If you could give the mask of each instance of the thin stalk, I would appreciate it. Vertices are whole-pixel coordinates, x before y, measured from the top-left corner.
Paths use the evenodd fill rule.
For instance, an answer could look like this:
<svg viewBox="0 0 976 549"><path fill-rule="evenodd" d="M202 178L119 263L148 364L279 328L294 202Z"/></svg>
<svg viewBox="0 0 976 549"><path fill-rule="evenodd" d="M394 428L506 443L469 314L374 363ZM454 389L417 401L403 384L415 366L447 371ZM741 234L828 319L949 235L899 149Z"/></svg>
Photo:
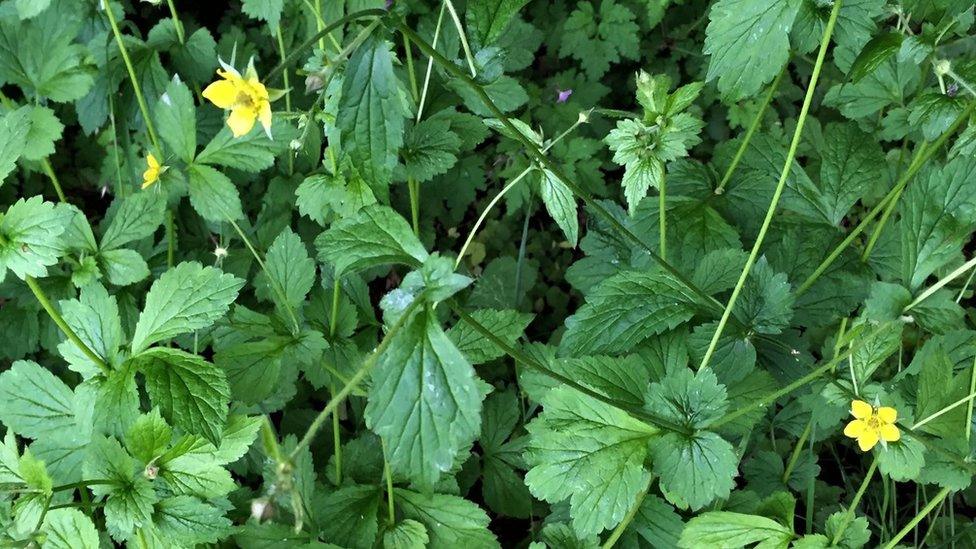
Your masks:
<svg viewBox="0 0 976 549"><path fill-rule="evenodd" d="M868 486L878 465L878 459L876 454L867 472L851 503L843 515L840 523L834 535L831 545L835 547L853 518L856 509Z"/></svg>
<svg viewBox="0 0 976 549"><path fill-rule="evenodd" d="M60 202L67 203L66 195L63 191L58 178L55 173L49 159L46 157L41 160L42 168L54 187Z"/></svg>
<svg viewBox="0 0 976 549"><path fill-rule="evenodd" d="M341 27L347 23L364 18L378 18L387 14L386 10L378 8L360 10L346 15L329 24L295 48L270 71L265 76L265 81L270 81L289 64L310 48L314 46L319 39L325 37L334 30Z"/></svg>
<svg viewBox="0 0 976 549"><path fill-rule="evenodd" d="M893 200L900 196L901 191L918 172L921 168L942 146L948 139L963 123L967 121L970 114L976 106L976 101L970 103L943 134L928 147L921 147L916 154L916 158L895 185L888 193L831 252L806 279L800 284L795 293L798 296L806 292L813 284L837 259L867 227L870 222Z"/></svg>
<svg viewBox="0 0 976 549"><path fill-rule="evenodd" d="M174 22L174 26L177 34L178 40L181 45L185 44L185 32L181 21L179 17L173 0L167 0L168 7L172 18Z"/></svg>
<svg viewBox="0 0 976 549"><path fill-rule="evenodd" d="M962 405L969 403L969 412L971 415L972 409L972 403L975 398L976 400L976 388L973 388L968 395L950 404L922 419L914 424L910 429L913 431ZM968 429L967 430L967 441L968 439ZM971 387L973 383L971 377ZM970 423L966 425L969 427Z"/></svg>
<svg viewBox="0 0 976 549"><path fill-rule="evenodd" d="M497 106L484 89L466 73L437 51L405 24L398 22L395 27L404 34L427 55L440 65L443 69L469 86L482 101L495 118L501 122L524 147L529 155L564 183L568 188L609 225L626 239L641 248L668 273L700 298L703 304L714 312L721 310L721 304L711 296L695 286L686 276L671 265L661 259L654 249L621 223L604 206L570 178L563 169L549 159L535 143L523 134Z"/></svg>
<svg viewBox="0 0 976 549"><path fill-rule="evenodd" d="M477 73L475 68L473 56L467 40L465 31L458 16L454 6L451 0L443 0L451 17L458 33L468 66L471 73L471 77L476 77Z"/></svg>
<svg viewBox="0 0 976 549"><path fill-rule="evenodd" d="M715 188L714 193L718 195L723 194L725 187L741 160L753 136L760 125L767 109L776 93L784 75L787 71L788 64L785 64L783 68L773 81L768 90L759 109L752 119L751 123L730 164L726 170L718 186Z"/></svg>
<svg viewBox="0 0 976 549"><path fill-rule="evenodd" d="M167 267L170 268L175 264L175 228L174 217L172 209L167 209L166 226L165 230L167 242Z"/></svg>
<svg viewBox="0 0 976 549"><path fill-rule="evenodd" d="M410 201L411 221L414 233L419 236L419 195L420 191L418 182L413 177L408 177L407 181Z"/></svg>
<svg viewBox="0 0 976 549"><path fill-rule="evenodd" d="M145 122L149 136L153 146L162 157L162 150L150 115L149 110L137 78L135 72L131 59L125 46L116 20L110 4L106 1L104 10L110 23L116 43L120 51L130 79L140 110Z"/></svg>
<svg viewBox="0 0 976 549"><path fill-rule="evenodd" d="M424 78L416 119L419 120L421 119L425 104L434 60L432 56L429 56ZM432 41L432 48L436 49L446 8L445 4L442 2L435 29Z"/></svg>
<svg viewBox="0 0 976 549"><path fill-rule="evenodd" d="M393 338L403 327L419 305L423 302L425 297L422 292L410 303L390 329L386 333L380 343L364 361L358 370L340 391L333 396L309 427L304 435L289 456L289 461L293 461L300 450L309 445L326 420L346 397L362 382L391 343Z"/></svg>
<svg viewBox="0 0 976 549"><path fill-rule="evenodd" d="M866 262L869 258L887 223L895 209L906 186L901 186L893 194L885 208L878 222L875 226L866 244L861 256L862 262ZM928 143L923 142L909 164L908 170L912 169L921 156L926 150ZM899 156L899 167L904 153L904 144L902 150Z"/></svg>
<svg viewBox="0 0 976 549"><path fill-rule="evenodd" d="M395 524L394 492L393 485L392 474L387 455L387 449L385 440L381 438L381 449L383 453L384 465L384 475L386 484L388 520L390 525Z"/></svg>
<svg viewBox="0 0 976 549"><path fill-rule="evenodd" d="M341 484L342 470L342 458L341 435L339 421L339 414L331 414L333 434L333 440L335 463L337 485ZM334 281L330 316L329 333L330 341L334 340L338 318L339 301L340 293L340 281L337 276ZM334 396L336 393L334 384L330 383L329 394Z"/></svg>
<svg viewBox="0 0 976 549"><path fill-rule="evenodd" d="M974 408L974 400L970 399L967 408L967 419L965 423L965 438L967 443L970 441L972 432L972 423ZM971 394L976 393L976 355L974 355L974 361L971 369L970 392Z"/></svg>
<svg viewBox="0 0 976 549"><path fill-rule="evenodd" d="M919 511L914 518L883 546L883 549L892 549L906 536L937 506L950 494L950 488L943 488L929 503Z"/></svg>
<svg viewBox="0 0 976 549"><path fill-rule="evenodd" d="M412 49L409 41L403 36L404 52L406 59L408 78L412 97L415 102L419 101L419 90L416 77Z"/></svg>
<svg viewBox="0 0 976 549"><path fill-rule="evenodd" d="M296 314L286 299L284 290L280 286L277 280L271 276L262 258L238 224L228 216L226 220L231 224L261 268L268 277L269 284L275 293L288 314L293 324L293 334L297 335L300 330L300 324Z"/></svg>
<svg viewBox="0 0 976 549"><path fill-rule="evenodd" d="M77 347L81 350L83 354L99 367L103 373L108 374L111 370L104 360L100 357L85 343L80 338L66 322L50 301L46 294L37 282L32 276L26 276L24 280L33 293L37 300L65 336Z"/></svg>
<svg viewBox="0 0 976 549"><path fill-rule="evenodd" d="M623 534L635 517L639 510L649 490L652 476L648 474L648 480L641 492L639 492L633 505L623 519L612 532L602 546L602 549L609 549L613 547Z"/></svg>
<svg viewBox="0 0 976 549"><path fill-rule="evenodd" d="M795 445L781 479L783 484L787 484L794 469L804 445L811 431L813 423L813 418L811 417L801 434Z"/></svg>
<svg viewBox="0 0 976 549"><path fill-rule="evenodd" d="M285 89L285 106L287 111L291 112L292 107L291 96L290 76L287 68L283 68L282 75L283 85ZM287 58L285 45L280 23L275 31L275 35L281 61L282 63ZM292 175L294 171L294 154L288 154L288 174Z"/></svg>
<svg viewBox="0 0 976 549"><path fill-rule="evenodd" d="M801 138L806 119L810 108L840 8L843 0L836 0L834 4L822 38L820 47L796 126L787 156L771 201L753 247L725 308L698 369L707 367L736 303L753 265L757 259L765 237L776 211L777 206L784 189L794 161Z"/></svg>
<svg viewBox="0 0 976 549"><path fill-rule="evenodd" d="M662 175L659 190L659 252L663 261L667 261L666 244L667 223L666 202L666 175Z"/></svg>
<svg viewBox="0 0 976 549"><path fill-rule="evenodd" d="M950 282L976 266L976 256L960 266L928 288L924 291L903 309L906 312L913 308L936 292Z"/></svg>
<svg viewBox="0 0 976 549"><path fill-rule="evenodd" d="M120 483L118 481L109 479L92 479L90 480L84 480L72 483L56 486L52 488L52 492L57 492L78 489L82 489L90 486L103 485L115 485Z"/></svg>

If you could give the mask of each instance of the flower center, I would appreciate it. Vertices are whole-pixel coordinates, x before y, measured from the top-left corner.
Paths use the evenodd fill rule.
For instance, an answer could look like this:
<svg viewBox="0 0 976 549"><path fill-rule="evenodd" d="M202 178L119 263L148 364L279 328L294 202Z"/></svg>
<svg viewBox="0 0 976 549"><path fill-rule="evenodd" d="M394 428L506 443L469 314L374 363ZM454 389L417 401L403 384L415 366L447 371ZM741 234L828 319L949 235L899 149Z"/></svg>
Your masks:
<svg viewBox="0 0 976 549"><path fill-rule="evenodd" d="M881 425L880 419L876 416L873 415L866 420L866 422L870 428L875 430L880 429Z"/></svg>

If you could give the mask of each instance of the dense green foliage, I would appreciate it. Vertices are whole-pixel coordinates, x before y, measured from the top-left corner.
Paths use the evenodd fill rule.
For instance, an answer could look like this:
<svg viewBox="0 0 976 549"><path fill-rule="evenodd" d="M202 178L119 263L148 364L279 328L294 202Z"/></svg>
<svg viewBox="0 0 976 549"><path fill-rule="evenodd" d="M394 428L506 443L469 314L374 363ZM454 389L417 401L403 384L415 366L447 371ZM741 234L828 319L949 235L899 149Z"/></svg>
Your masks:
<svg viewBox="0 0 976 549"><path fill-rule="evenodd" d="M965 0L444 0L235 0L226 5L178 0L1 0L0 25L0 546L93 549L104 547L574 548L976 546L975 343L972 240L976 225L976 48L973 2Z"/></svg>

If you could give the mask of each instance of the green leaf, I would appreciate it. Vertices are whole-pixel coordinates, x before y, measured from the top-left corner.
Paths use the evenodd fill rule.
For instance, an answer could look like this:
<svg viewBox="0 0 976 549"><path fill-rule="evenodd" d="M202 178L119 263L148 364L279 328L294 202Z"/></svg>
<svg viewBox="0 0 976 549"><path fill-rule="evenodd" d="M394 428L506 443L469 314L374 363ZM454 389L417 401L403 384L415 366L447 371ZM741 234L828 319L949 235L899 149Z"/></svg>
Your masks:
<svg viewBox="0 0 976 549"><path fill-rule="evenodd" d="M30 109L30 126L23 151L23 159L38 161L54 153L55 149L54 144L62 135L64 126L50 108L35 106Z"/></svg>
<svg viewBox="0 0 976 549"><path fill-rule="evenodd" d="M78 509L63 508L48 511L45 515L42 530L46 537L43 545L44 549L98 549L100 544L97 530L91 519Z"/></svg>
<svg viewBox="0 0 976 549"><path fill-rule="evenodd" d="M159 407L163 416L174 425L188 432L202 435L215 444L219 443L224 428L230 395L230 389L223 371L201 357L175 349L156 347L140 354L138 360L146 382L146 390L153 404Z"/></svg>
<svg viewBox="0 0 976 549"><path fill-rule="evenodd" d="M244 217L238 189L228 177L219 171L209 166L195 163L188 167L188 180L190 203L200 216L209 221L213 222L236 221Z"/></svg>
<svg viewBox="0 0 976 549"><path fill-rule="evenodd" d="M378 34L373 34L354 51L347 64L336 120L336 125L340 131L343 150L349 154L354 164L367 182L374 191L383 195L390 182L393 169L397 162L397 153L403 141L405 115L399 93L398 82L393 71L393 58L388 45Z"/></svg>
<svg viewBox="0 0 976 549"><path fill-rule="evenodd" d="M56 264L64 249L60 238L73 214L71 209L46 202L38 195L27 199L21 198L8 208L0 223L0 281L8 269L13 272L17 277L23 279L28 276L43 277L47 275L47 267Z"/></svg>
<svg viewBox="0 0 976 549"><path fill-rule="evenodd" d="M644 391L650 383L650 369L646 364L642 355L631 355L620 357L602 356L598 355L575 358L562 358L547 364L550 369L582 384L603 395L622 406L630 406L639 409L644 403Z"/></svg>
<svg viewBox="0 0 976 549"><path fill-rule="evenodd" d="M167 86L165 92L154 107L154 116L159 134L172 152L184 162L189 163L193 160L196 150L196 116L193 98L187 86L180 81L178 77L174 77Z"/></svg>
<svg viewBox="0 0 976 549"><path fill-rule="evenodd" d="M86 345L107 363L114 364L118 357L118 350L124 342L124 337L117 299L109 294L102 285L95 283L82 288L78 299L64 300L59 303L62 315L65 321ZM66 339L58 345L58 350L74 369L82 373L87 378L100 372L99 367L88 358L71 340Z"/></svg>
<svg viewBox="0 0 976 549"><path fill-rule="evenodd" d="M901 217L902 282L911 289L919 288L929 276L960 253L962 246L976 226L976 185L970 184L976 177L976 158L957 157L942 168L929 170L918 178L907 190L900 204Z"/></svg>
<svg viewBox="0 0 976 549"><path fill-rule="evenodd" d="M231 131L225 126L218 132L197 156L194 162L198 164L217 165L253 173L257 173L273 165L276 153L283 152L287 146L294 130L285 124L284 120L276 118L272 120L272 130L275 140L271 140L264 131L253 131L241 137L234 137Z"/></svg>
<svg viewBox="0 0 976 549"><path fill-rule="evenodd" d="M217 461L223 464L233 463L245 455L255 439L262 422L262 418L258 416L251 417L240 415L231 415L222 434L216 457Z"/></svg>
<svg viewBox="0 0 976 549"><path fill-rule="evenodd" d="M75 396L71 389L49 371L32 361L16 361L10 369L0 374L0 396L5 404L0 409L0 419L6 427L22 436L37 439L75 427Z"/></svg>
<svg viewBox="0 0 976 549"><path fill-rule="evenodd" d="M826 525L826 534L832 540L836 537L840 529L844 528L843 533L838 540L835 546L847 549L857 549L866 545L869 541L871 537L871 532L868 518L856 516L848 523L844 511L839 511L832 514L827 518ZM845 529L843 525L847 525Z"/></svg>
<svg viewBox="0 0 976 549"><path fill-rule="evenodd" d="M793 314L794 297L789 283L785 274L775 272L769 265L765 257L761 257L755 264L740 296L734 312L737 319L743 324L759 334L779 334L788 326Z"/></svg>
<svg viewBox="0 0 976 549"><path fill-rule="evenodd" d="M918 388L916 408L916 421L920 421L940 412L954 402L965 397L968 391L966 383L967 373L954 376L954 363L943 348L937 347L935 352L925 356L918 378ZM966 407L957 407L918 427L923 431L948 438L966 429Z"/></svg>
<svg viewBox="0 0 976 549"><path fill-rule="evenodd" d="M150 413L139 416L133 423L125 436L125 445L127 450L140 461L147 464L163 454L169 447L174 432L161 416L158 408L154 408Z"/></svg>
<svg viewBox="0 0 976 549"><path fill-rule="evenodd" d="M900 50L904 37L903 33L895 32L889 32L877 35L866 44L854 60L848 72L848 76L853 83L857 83L867 75L873 72Z"/></svg>
<svg viewBox="0 0 976 549"><path fill-rule="evenodd" d="M136 463L113 437L96 437L88 448L89 456L85 463L85 477L112 480L113 484L91 486L91 490L97 496L107 496L104 507L104 511L107 528L114 538L119 540L128 538L138 526L149 523L157 497L149 480L136 474Z"/></svg>
<svg viewBox="0 0 976 549"><path fill-rule="evenodd" d="M371 548L378 532L377 515L382 493L374 486L351 485L334 490L322 500L323 510L321 519L325 538L343 547L356 548Z"/></svg>
<svg viewBox="0 0 976 549"><path fill-rule="evenodd" d="M63 0L29 21L19 21L14 18L0 17L0 80L20 86L28 97L40 96L59 103L74 101L84 96L93 85L93 79L90 68L86 63L87 49L80 44L73 43L83 24L82 5Z"/></svg>
<svg viewBox="0 0 976 549"><path fill-rule="evenodd" d="M220 466L216 458L216 449L209 443L197 436L191 435L180 440L163 456L157 461L159 476L165 479L171 491L177 495L192 495L207 499L224 496L236 487L236 484L228 471Z"/></svg>
<svg viewBox="0 0 976 549"><path fill-rule="evenodd" d="M608 279L592 290L587 297L587 302L566 320L566 330L560 347L575 354L610 353L627 351L651 336L674 328L690 319L696 310L696 297L682 284L665 273L623 272Z"/></svg>
<svg viewBox="0 0 976 549"><path fill-rule="evenodd" d="M100 432L114 436L121 437L138 416L139 410L139 396L135 378L135 372L128 363L122 369L109 372L106 376L94 378L87 383L94 385L96 392L94 408L94 423Z"/></svg>
<svg viewBox="0 0 976 549"><path fill-rule="evenodd" d="M314 261L309 257L307 248L300 237L287 227L275 239L268 249L265 260L265 268L259 276L257 284L258 297L275 302L282 314L289 309L296 311L300 309L315 281L316 270ZM281 303L277 292L272 290L271 284L276 284L284 293L285 303Z"/></svg>
<svg viewBox="0 0 976 549"><path fill-rule="evenodd" d="M732 101L754 96L777 75L789 58L789 34L800 4L799 0L720 0L711 7L703 52L710 56L707 75L709 81L718 78L718 87L724 97Z"/></svg>
<svg viewBox="0 0 976 549"><path fill-rule="evenodd" d="M261 20L267 22L272 31L278 28L284 5L284 0L243 0L242 7L242 11L251 18Z"/></svg>
<svg viewBox="0 0 976 549"><path fill-rule="evenodd" d="M650 384L645 395L646 408L653 413L690 429L701 428L724 415L727 408L726 391L725 387L719 383L714 372L707 368L694 373L689 368L680 368L670 373L660 382Z"/></svg>
<svg viewBox="0 0 976 549"><path fill-rule="evenodd" d="M923 92L915 97L909 106L908 124L915 128L920 128L925 140L934 141L951 126L952 122L963 112L967 104L966 98L960 97L951 97L946 94L935 92Z"/></svg>
<svg viewBox="0 0 976 549"><path fill-rule="evenodd" d="M895 481L904 482L916 479L925 464L925 449L922 443L909 433L903 433L898 441L887 443L885 447L879 447L874 451L877 458L880 471Z"/></svg>
<svg viewBox="0 0 976 549"><path fill-rule="evenodd" d="M481 436L478 442L482 449L482 491L484 499L489 508L502 515L520 518L528 518L532 512L532 497L520 474L515 469L525 469L521 454L525 446L526 437L519 437L509 440L520 419L518 399L514 391L494 393L485 401Z"/></svg>
<svg viewBox="0 0 976 549"><path fill-rule="evenodd" d="M430 541L426 529L423 524L411 519L405 519L383 533L383 549L425 549Z"/></svg>
<svg viewBox="0 0 976 549"><path fill-rule="evenodd" d="M841 124L828 124L824 131L830 138L824 140L824 146L821 152L822 161L820 171L820 189L823 195L823 216L835 226L839 226L849 210L874 185L885 178L886 162L881 148L871 136L861 131L853 123Z"/></svg>
<svg viewBox="0 0 976 549"><path fill-rule="evenodd" d="M548 212L563 232L571 246L575 247L578 241L579 229L575 198L570 190L558 177L547 170L543 170L539 184L540 194Z"/></svg>
<svg viewBox="0 0 976 549"><path fill-rule="evenodd" d="M660 488L667 498L679 508L697 510L709 504L717 498L727 498L735 483L733 479L736 474L738 460L731 445L717 434L707 431L699 431L689 436L676 433L668 433L653 441L652 447L654 471L660 478Z"/></svg>
<svg viewBox="0 0 976 549"><path fill-rule="evenodd" d="M429 255L404 218L389 207L376 205L366 207L355 216L342 219L317 237L315 243L319 260L334 265L337 277L347 272L354 272L380 265L397 263L420 267Z"/></svg>
<svg viewBox="0 0 976 549"><path fill-rule="evenodd" d="M632 524L639 536L655 547L677 547L680 536L685 526L680 516L675 512L674 508L662 499L652 494L647 494L644 499Z"/></svg>
<svg viewBox="0 0 976 549"><path fill-rule="evenodd" d="M527 4L529 0L475 0L467 4L466 13L468 26L471 30L472 39L482 46L492 45L503 33L509 24L523 7Z"/></svg>
<svg viewBox="0 0 976 549"><path fill-rule="evenodd" d="M658 432L655 428L633 418L621 410L565 387L558 387L549 391L543 399L543 413L526 426L531 436L525 457L530 468L524 480L534 495L551 503L569 500L574 530L582 536L596 534L619 523L634 504L638 493L645 488L651 474L642 467L647 454L648 441Z"/></svg>
<svg viewBox="0 0 976 549"><path fill-rule="evenodd" d="M245 281L212 267L204 267L196 262L184 262L167 271L153 283L146 296L146 304L137 322L132 340L132 352L137 355L154 343L174 337L181 334L208 327L225 314Z"/></svg>
<svg viewBox="0 0 976 549"><path fill-rule="evenodd" d="M884 13L885 0L849 0L842 3L838 14L835 28L831 38L838 46L858 51L867 43L876 30L875 20ZM802 53L812 52L819 44L830 16L832 5L814 0L803 0L800 5L800 9L793 26L791 39L794 49Z"/></svg>
<svg viewBox="0 0 976 549"><path fill-rule="evenodd" d="M466 448L479 432L482 394L472 367L442 330L433 314L422 311L404 325L394 336L387 350L380 357L374 369L365 414L367 425L387 443L393 471L407 476L417 484L432 486L443 473L450 470L460 451Z"/></svg>
<svg viewBox="0 0 976 549"><path fill-rule="evenodd" d="M134 250L124 249L114 249L98 253L98 266L104 271L105 275L110 283L117 286L127 286L143 280L150 275L148 264L139 253Z"/></svg>
<svg viewBox="0 0 976 549"><path fill-rule="evenodd" d="M501 547L494 535L488 528L489 518L485 512L475 504L457 496L435 493L427 495L405 489L395 488L395 504L404 517L421 523L426 527L429 538L428 549L449 549L461 546L472 549L493 549Z"/></svg>
<svg viewBox="0 0 976 549"><path fill-rule="evenodd" d="M20 158L25 148L31 127L31 107L27 106L8 112L0 118L0 184L12 172L16 165L16 161Z"/></svg>
<svg viewBox="0 0 976 549"><path fill-rule="evenodd" d="M570 13L563 26L563 34L559 52L560 57L572 57L578 60L583 69L591 79L600 79L609 69L611 63L617 63L623 58L635 60L639 57L639 28L634 21L636 18L629 8L612 0L604 0L599 3L599 10L590 2L582 2Z"/></svg>
<svg viewBox="0 0 976 549"><path fill-rule="evenodd" d="M758 543L757 547L770 549L780 547L785 548L794 536L792 530L774 520L762 516L720 511L712 511L691 519L682 533L678 547L687 548L712 547L742 547Z"/></svg>
<svg viewBox="0 0 976 549"><path fill-rule="evenodd" d="M520 338L528 325L533 320L533 315L511 310L480 309L469 313L473 320L488 329L494 335L510 346L514 346L516 341ZM471 364L478 365L503 356L504 352L496 344L474 328L469 323L462 319L447 333L450 339Z"/></svg>
<svg viewBox="0 0 976 549"><path fill-rule="evenodd" d="M166 210L166 202L148 192L141 192L132 194L116 202L117 208L113 204L114 214L101 239L100 250L104 251L117 249L125 244L151 236L163 222Z"/></svg>
<svg viewBox="0 0 976 549"><path fill-rule="evenodd" d="M446 173L457 161L457 157L461 143L460 139L451 129L451 120L443 118L439 119L431 118L420 122L410 128L406 135L401 152L406 176L421 182L427 181L438 175Z"/></svg>
<svg viewBox="0 0 976 549"><path fill-rule="evenodd" d="M217 507L210 505L190 496L168 497L158 502L153 513L152 521L162 539L186 546L217 543L232 531L232 524Z"/></svg>

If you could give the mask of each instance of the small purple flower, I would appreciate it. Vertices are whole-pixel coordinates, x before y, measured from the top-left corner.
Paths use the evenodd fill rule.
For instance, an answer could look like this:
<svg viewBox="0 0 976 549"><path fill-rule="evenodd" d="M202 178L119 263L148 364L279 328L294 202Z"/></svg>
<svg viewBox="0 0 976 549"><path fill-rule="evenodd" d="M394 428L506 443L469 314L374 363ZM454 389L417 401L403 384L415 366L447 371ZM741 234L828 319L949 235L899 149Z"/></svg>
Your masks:
<svg viewBox="0 0 976 549"><path fill-rule="evenodd" d="M386 0L385 3L385 9L388 10L391 8L393 4L393 0Z"/></svg>
<svg viewBox="0 0 976 549"><path fill-rule="evenodd" d="M573 92L573 89L561 90L557 90L557 96L556 103L565 103L569 99Z"/></svg>

